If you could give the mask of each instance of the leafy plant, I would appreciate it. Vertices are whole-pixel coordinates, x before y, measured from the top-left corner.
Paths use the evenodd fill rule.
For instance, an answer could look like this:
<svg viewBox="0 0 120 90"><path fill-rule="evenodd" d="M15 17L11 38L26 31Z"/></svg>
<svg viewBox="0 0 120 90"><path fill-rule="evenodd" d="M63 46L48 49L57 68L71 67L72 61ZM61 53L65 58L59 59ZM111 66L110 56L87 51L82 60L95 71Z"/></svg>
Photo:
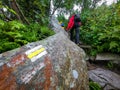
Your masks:
<svg viewBox="0 0 120 90"><path fill-rule="evenodd" d="M16 48L18 48L20 45L15 42L12 42L6 41L1 43L0 44L1 44L0 49L0 53L10 50Z"/></svg>
<svg viewBox="0 0 120 90"><path fill-rule="evenodd" d="M114 67L114 65L112 61L110 61L107 63L107 67L110 69L113 69Z"/></svg>
<svg viewBox="0 0 120 90"><path fill-rule="evenodd" d="M91 45L93 49L94 49L98 52L107 52L120 53L120 27L119 6L120 5L118 2L117 4L113 4L110 6L103 5L99 7L92 11L90 11L82 12L81 18L82 20L83 26L81 28L80 37L81 35L80 39L85 43ZM104 14L103 12L104 10ZM94 51L93 52L94 54Z"/></svg>
<svg viewBox="0 0 120 90"><path fill-rule="evenodd" d="M54 32L47 27L44 26L40 28L42 29L40 30L41 34L41 38L39 39L45 38L54 34Z"/></svg>
<svg viewBox="0 0 120 90"><path fill-rule="evenodd" d="M98 83L91 81L90 80L89 85L90 90L101 90L101 87Z"/></svg>
<svg viewBox="0 0 120 90"><path fill-rule="evenodd" d="M0 53L16 48L20 47L21 46L30 42L35 42L33 41L41 40L49 36L54 34L54 32L47 27L43 26L42 27L37 23L32 24L28 25L25 25L17 21L13 21L7 22L0 20L0 46L1 44L0 49Z"/></svg>

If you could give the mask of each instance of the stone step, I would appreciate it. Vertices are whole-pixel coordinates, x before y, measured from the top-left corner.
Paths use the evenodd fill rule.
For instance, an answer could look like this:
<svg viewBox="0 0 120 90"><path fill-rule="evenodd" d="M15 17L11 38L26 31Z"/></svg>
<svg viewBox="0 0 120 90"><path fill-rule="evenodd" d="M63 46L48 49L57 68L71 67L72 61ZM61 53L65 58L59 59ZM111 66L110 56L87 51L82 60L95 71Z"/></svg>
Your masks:
<svg viewBox="0 0 120 90"><path fill-rule="evenodd" d="M88 45L81 44L78 46L84 49L86 48L87 49L91 49L91 47L92 46Z"/></svg>
<svg viewBox="0 0 120 90"><path fill-rule="evenodd" d="M99 53L98 55L97 53L95 60L120 60L120 55L111 53Z"/></svg>

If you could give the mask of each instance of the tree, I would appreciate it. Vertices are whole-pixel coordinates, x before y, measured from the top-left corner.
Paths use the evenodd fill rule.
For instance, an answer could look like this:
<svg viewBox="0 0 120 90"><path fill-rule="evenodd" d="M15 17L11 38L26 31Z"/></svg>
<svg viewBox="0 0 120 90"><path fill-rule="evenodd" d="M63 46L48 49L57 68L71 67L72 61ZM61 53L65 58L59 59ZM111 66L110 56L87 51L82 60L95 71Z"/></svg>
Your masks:
<svg viewBox="0 0 120 90"><path fill-rule="evenodd" d="M56 10L59 15L60 13L67 14L72 14L72 13L77 11L74 10L74 6L77 5L80 7L82 7L82 11L84 11L88 10L92 8L95 8L98 1L101 1L99 0L28 0L30 1L26 0L2 0L2 2L4 6L8 6L8 8L13 9L16 13L16 15L13 15L12 13L11 18L14 19L15 19L16 16L16 19L20 20L21 22L29 24L27 23L32 22L37 22L43 24L44 24L46 20L47 22L48 17L55 14Z"/></svg>

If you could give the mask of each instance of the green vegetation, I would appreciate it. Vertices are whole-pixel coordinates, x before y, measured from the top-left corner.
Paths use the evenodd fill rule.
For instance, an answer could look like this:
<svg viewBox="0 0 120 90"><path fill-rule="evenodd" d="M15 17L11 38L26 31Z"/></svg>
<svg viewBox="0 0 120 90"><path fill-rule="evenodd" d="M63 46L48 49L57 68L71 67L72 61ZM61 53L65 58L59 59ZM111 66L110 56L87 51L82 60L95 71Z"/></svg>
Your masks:
<svg viewBox="0 0 120 90"><path fill-rule="evenodd" d="M36 23L28 25L25 25L21 23L18 21L13 21L7 22L0 20L0 46L1 44L0 49L0 53L16 48L28 43L35 41L41 40L49 36L54 34L54 32L47 27L43 26L40 26L40 25Z"/></svg>
<svg viewBox="0 0 120 90"><path fill-rule="evenodd" d="M83 24L83 26L81 28L80 37L81 35L81 40L85 43L91 45L93 49L92 52L92 54L94 54L98 52L107 52L120 53L120 24L120 4L118 3L116 4L112 4L111 6L107 6L103 4L103 5L95 9L93 10L95 11L89 11L83 12L81 16Z"/></svg>
<svg viewBox="0 0 120 90"><path fill-rule="evenodd" d="M101 52L107 52L120 53L120 12L120 0L117 0L117 3L112 5L108 6L104 4L98 7L97 8L97 3L102 0L61 0L59 3L58 0L29 0L29 2L26 0L18 1L20 0L1 0L0 3L0 8L6 8L7 10L6 12L1 9L0 20L1 18L0 25L0 32L1 37L0 41L1 46L0 47L0 52L1 52L12 49L14 46L15 48L30 42L40 40L47 37L48 36L53 34L48 28L49 20L50 16L54 14L57 9L58 11L58 20L63 22L66 28L68 20L65 19L65 14L70 14L70 15L76 12L79 13L78 10L74 10L74 5L78 5L82 7L81 14L82 24L80 34L80 38L84 43L92 46L91 55L96 55L96 53ZM53 10L51 10L51 1L54 7ZM6 48L8 49L4 49L4 45ZM9 45L11 46L7 48L6 46L10 46Z"/></svg>
<svg viewBox="0 0 120 90"><path fill-rule="evenodd" d="M89 85L90 90L101 90L101 87L98 83L91 81L90 80Z"/></svg>
<svg viewBox="0 0 120 90"><path fill-rule="evenodd" d="M119 2L113 4L109 6L105 5L107 4L102 4L102 5L96 8L92 8L86 7L86 9L82 10L81 14L81 18L82 24L80 31L80 40L85 44L90 45L92 46L92 50L91 50L90 54L94 56L99 52L105 52L120 53L120 22L120 1L117 1ZM64 14L59 14L58 16L58 20L64 22L66 28L67 24L68 20L67 21L64 17ZM75 12L74 10L73 14ZM89 7L89 4L88 5Z"/></svg>
<svg viewBox="0 0 120 90"><path fill-rule="evenodd" d="M107 68L112 69L114 68L114 63L111 61L110 60L107 64Z"/></svg>

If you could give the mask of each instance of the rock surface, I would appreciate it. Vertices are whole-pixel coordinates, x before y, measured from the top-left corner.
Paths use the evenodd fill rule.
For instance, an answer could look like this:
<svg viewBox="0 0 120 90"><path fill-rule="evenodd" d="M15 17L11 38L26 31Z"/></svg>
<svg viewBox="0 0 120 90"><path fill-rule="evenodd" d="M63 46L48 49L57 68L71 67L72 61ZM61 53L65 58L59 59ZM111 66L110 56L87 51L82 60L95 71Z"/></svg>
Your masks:
<svg viewBox="0 0 120 90"><path fill-rule="evenodd" d="M58 20L53 16L52 16L50 20L50 26L52 27L52 31L53 29L55 33L63 32L68 38L68 33L61 27Z"/></svg>
<svg viewBox="0 0 120 90"><path fill-rule="evenodd" d="M115 73L108 70L100 69L102 68L96 68L98 69L88 71L89 77L90 79L98 83L103 87L104 87L104 90L109 90L113 89L116 90L120 90L120 76Z"/></svg>
<svg viewBox="0 0 120 90"><path fill-rule="evenodd" d="M120 62L120 55L115 54L111 53L99 53L101 54L97 54L96 59L97 60L119 60Z"/></svg>
<svg viewBox="0 0 120 90"><path fill-rule="evenodd" d="M67 36L64 34L64 30L63 32L59 32L56 34L44 40L36 42L31 43L24 46L20 48L10 51L0 54L0 90L89 90L88 83L88 79L86 63L84 59L85 59L85 55L84 51L75 44L69 40ZM59 29L60 30L62 31L63 30Z"/></svg>

